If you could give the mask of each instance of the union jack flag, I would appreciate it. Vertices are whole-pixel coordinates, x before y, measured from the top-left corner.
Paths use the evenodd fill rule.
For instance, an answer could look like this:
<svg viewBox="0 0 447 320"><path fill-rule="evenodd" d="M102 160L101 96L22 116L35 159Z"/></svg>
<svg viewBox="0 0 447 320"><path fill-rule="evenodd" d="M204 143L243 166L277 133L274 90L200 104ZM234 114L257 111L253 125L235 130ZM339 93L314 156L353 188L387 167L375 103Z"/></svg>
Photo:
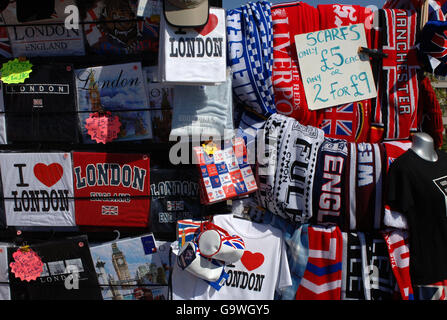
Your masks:
<svg viewBox="0 0 447 320"><path fill-rule="evenodd" d="M222 242L223 244L233 248L238 249L244 250L245 248L245 244L242 238L236 235L232 235L234 236L229 236L224 238L223 242Z"/></svg>
<svg viewBox="0 0 447 320"><path fill-rule="evenodd" d="M193 241L196 235L196 233L200 231L201 225L205 222L201 220L185 219L184 220L180 220L177 222L178 236L179 245L181 246L185 243L191 241Z"/></svg>
<svg viewBox="0 0 447 320"><path fill-rule="evenodd" d="M118 206L102 206L102 215L118 215Z"/></svg>
<svg viewBox="0 0 447 320"><path fill-rule="evenodd" d="M444 59L447 54L447 29L440 34L441 33L434 33L431 39L431 43L435 46L436 50L437 51L431 51L427 53L433 57L439 59Z"/></svg>
<svg viewBox="0 0 447 320"><path fill-rule="evenodd" d="M338 138L345 138L353 136L353 119L355 119L354 114L354 105L355 104L351 103L326 109L321 127L327 137Z"/></svg>
<svg viewBox="0 0 447 320"><path fill-rule="evenodd" d="M442 281L438 282L428 285L415 286L417 289L418 296L418 300L447 300L447 295L446 291L447 287L447 280Z"/></svg>

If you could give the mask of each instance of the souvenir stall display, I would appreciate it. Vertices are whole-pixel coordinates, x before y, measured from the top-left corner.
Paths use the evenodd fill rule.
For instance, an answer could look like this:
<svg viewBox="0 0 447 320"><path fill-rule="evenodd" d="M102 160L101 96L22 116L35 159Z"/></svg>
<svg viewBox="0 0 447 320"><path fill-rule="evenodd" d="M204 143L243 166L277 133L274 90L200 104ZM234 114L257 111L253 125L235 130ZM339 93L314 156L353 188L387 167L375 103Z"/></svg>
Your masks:
<svg viewBox="0 0 447 320"><path fill-rule="evenodd" d="M21 0L2 3L0 9L0 300L446 300L447 260L444 244L447 240L447 154L441 148L443 140L442 110L431 83L432 75L446 76L447 6L441 1L388 0L376 10L355 4L328 4L313 6L303 1L281 2L253 1L225 10L219 0L62 0L47 0L28 6Z"/></svg>

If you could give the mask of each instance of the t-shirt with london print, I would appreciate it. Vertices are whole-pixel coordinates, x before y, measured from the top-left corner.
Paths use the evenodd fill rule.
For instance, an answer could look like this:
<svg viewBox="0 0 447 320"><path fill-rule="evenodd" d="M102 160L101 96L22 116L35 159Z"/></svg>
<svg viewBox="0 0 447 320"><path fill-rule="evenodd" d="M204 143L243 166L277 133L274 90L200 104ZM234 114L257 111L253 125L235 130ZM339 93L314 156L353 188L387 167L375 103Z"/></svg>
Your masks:
<svg viewBox="0 0 447 320"><path fill-rule="evenodd" d="M235 234L241 236L245 244L245 250L241 259L235 263L224 268L229 277L220 290L216 290L203 280L194 276L187 271L181 270L175 262L172 281L173 287L173 300L273 300L276 291L292 285L285 244L280 230L269 225L256 223L235 217L231 214L215 215L212 222L226 230L230 235Z"/></svg>

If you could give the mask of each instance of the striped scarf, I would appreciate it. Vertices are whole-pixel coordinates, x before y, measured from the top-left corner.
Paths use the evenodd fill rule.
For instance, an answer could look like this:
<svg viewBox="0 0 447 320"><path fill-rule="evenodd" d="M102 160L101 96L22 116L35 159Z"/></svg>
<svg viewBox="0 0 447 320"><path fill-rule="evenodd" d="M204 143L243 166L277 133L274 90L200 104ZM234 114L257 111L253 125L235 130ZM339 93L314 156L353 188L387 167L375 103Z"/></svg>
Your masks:
<svg viewBox="0 0 447 320"><path fill-rule="evenodd" d="M259 1L254 3L250 2L238 8L227 11L227 30L228 52L228 63L232 71L233 85L233 93L240 102L261 115L268 116L276 112L272 80L273 50L272 20L271 15L271 4L267 1Z"/></svg>

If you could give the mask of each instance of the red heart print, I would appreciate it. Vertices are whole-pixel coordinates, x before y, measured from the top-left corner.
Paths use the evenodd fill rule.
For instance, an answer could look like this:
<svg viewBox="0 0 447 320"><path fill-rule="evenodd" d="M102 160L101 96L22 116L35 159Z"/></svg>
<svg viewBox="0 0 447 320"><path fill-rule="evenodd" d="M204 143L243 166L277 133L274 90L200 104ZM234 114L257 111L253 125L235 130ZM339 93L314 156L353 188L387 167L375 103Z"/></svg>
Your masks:
<svg viewBox="0 0 447 320"><path fill-rule="evenodd" d="M203 36L205 36L212 32L216 27L218 23L218 17L214 14L211 13L209 16L207 24L201 27L197 28L195 28L196 31Z"/></svg>
<svg viewBox="0 0 447 320"><path fill-rule="evenodd" d="M264 256L263 254L258 252L254 253L251 252L247 250L245 250L243 256L241 257L241 261L248 271L251 271L259 267L263 264L264 260Z"/></svg>
<svg viewBox="0 0 447 320"><path fill-rule="evenodd" d="M53 164L48 165L41 163L39 163L35 165L33 170L35 175L38 180L48 187L50 187L57 183L62 177L63 175L63 168L60 164L56 163L51 163Z"/></svg>

